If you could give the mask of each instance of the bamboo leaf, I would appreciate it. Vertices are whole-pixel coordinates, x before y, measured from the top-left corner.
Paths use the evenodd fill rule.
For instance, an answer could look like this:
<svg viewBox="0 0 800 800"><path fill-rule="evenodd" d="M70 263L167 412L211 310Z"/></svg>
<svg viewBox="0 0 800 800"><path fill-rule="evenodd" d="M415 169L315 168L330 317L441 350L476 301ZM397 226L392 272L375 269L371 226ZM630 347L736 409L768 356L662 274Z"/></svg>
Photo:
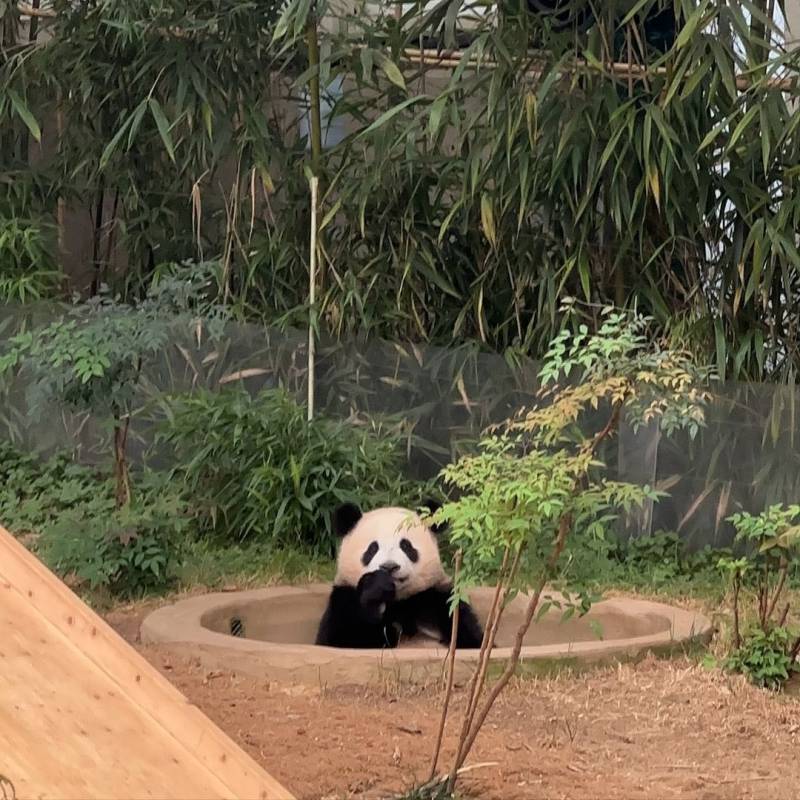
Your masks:
<svg viewBox="0 0 800 800"><path fill-rule="evenodd" d="M731 152L735 146L735 144L759 112L759 106L756 105L749 108L737 125L732 134L726 148L727 152Z"/></svg>
<svg viewBox="0 0 800 800"><path fill-rule="evenodd" d="M401 113L406 109L420 102L424 102L429 100L428 95L418 95L407 99L382 114L366 128L358 134L356 138L360 139L379 129L392 119Z"/></svg>
<svg viewBox="0 0 800 800"><path fill-rule="evenodd" d="M170 126L159 103L155 98L151 97L148 102L152 116L155 122L160 136L169 156L170 160L175 161L175 156L174 147L170 131Z"/></svg>
<svg viewBox="0 0 800 800"><path fill-rule="evenodd" d="M685 47L693 38L702 20L707 8L707 2L702 2L687 18L675 42L675 48L679 50Z"/></svg>
<svg viewBox="0 0 800 800"><path fill-rule="evenodd" d="M442 120L443 115L446 109L448 100L448 96L445 93L436 99L431 105L429 119L428 130L431 141L434 139L439 130Z"/></svg>
<svg viewBox="0 0 800 800"><path fill-rule="evenodd" d="M321 233L334 218L342 206L343 201L341 197L336 200L336 201L331 208L330 208L322 219L318 227L318 231Z"/></svg>
<svg viewBox="0 0 800 800"><path fill-rule="evenodd" d="M137 107L131 119L131 123L129 127L129 132L127 146L129 150L133 145L134 140L142 120L147 109L147 101L142 101Z"/></svg>
<svg viewBox="0 0 800 800"><path fill-rule="evenodd" d="M379 58L381 70L383 71L389 81L406 92L406 84L402 73L398 66L392 60L381 54Z"/></svg>
<svg viewBox="0 0 800 800"><path fill-rule="evenodd" d="M127 131L133 118L130 115L120 127L104 149L99 160L99 168L103 170L110 160L118 146L120 141Z"/></svg>
<svg viewBox="0 0 800 800"><path fill-rule="evenodd" d="M724 383L726 378L727 351L724 331L721 320L717 319L714 325L717 362L717 369L720 381Z"/></svg>
<svg viewBox="0 0 800 800"><path fill-rule="evenodd" d="M764 173L768 173L770 157L770 128L767 107L763 104L759 107L760 121L760 129L759 133L760 137L762 153L762 161Z"/></svg>
<svg viewBox="0 0 800 800"><path fill-rule="evenodd" d="M652 165L650 170L648 172L648 183L653 197L657 207L660 211L661 206L660 197L660 191L659 174L655 165Z"/></svg>
<svg viewBox="0 0 800 800"><path fill-rule="evenodd" d="M578 257L577 261L582 288L587 302L591 302L591 278L589 262L584 252L581 252Z"/></svg>
<svg viewBox="0 0 800 800"><path fill-rule="evenodd" d="M492 200L488 194L484 193L481 197L480 208L481 206L481 218L483 231L493 248L496 247L497 242L493 208Z"/></svg>
<svg viewBox="0 0 800 800"><path fill-rule="evenodd" d="M41 129L35 117L31 112L29 108L16 91L8 88L7 94L12 106L17 114L26 126L31 135L37 142L41 142Z"/></svg>

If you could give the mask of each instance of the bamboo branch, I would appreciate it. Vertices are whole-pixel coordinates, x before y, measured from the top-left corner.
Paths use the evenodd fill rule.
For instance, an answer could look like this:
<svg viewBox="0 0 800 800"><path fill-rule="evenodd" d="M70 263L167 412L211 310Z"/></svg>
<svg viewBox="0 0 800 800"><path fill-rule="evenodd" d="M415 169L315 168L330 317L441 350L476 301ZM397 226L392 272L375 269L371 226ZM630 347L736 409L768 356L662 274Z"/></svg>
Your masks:
<svg viewBox="0 0 800 800"><path fill-rule="evenodd" d="M571 77L577 72L605 72L617 78L646 81L655 76L665 76L669 73L666 67L650 67L622 62L612 62L604 65L605 71L582 59L576 59L570 67L559 71L559 76L563 78ZM402 55L409 62L441 68L454 68L462 65L463 57L461 51L411 48L405 48ZM788 92L798 89L798 78L769 78L762 81L768 88ZM550 72L544 60L533 57L524 72L529 77L539 78ZM472 56L467 59L467 67L475 69L480 67L495 68L499 65L495 59ZM745 91L756 83L743 75L739 75L735 78L737 89ZM687 72L685 78L689 79L693 73Z"/></svg>
<svg viewBox="0 0 800 800"><path fill-rule="evenodd" d="M460 66L463 59L462 50L439 50L431 48L405 48L402 57L413 63L442 68L454 68ZM642 80L646 82L649 76L669 74L666 67L650 67L622 62L611 62L606 65L606 70L616 77L631 80ZM59 14L53 9L38 9L25 2L17 2L17 9L21 15L51 19L56 18ZM767 88L789 92L798 88L798 79L793 78L770 78L765 81ZM597 71L597 68L582 59L574 61L573 68L560 71L561 77L569 77L577 71ZM481 66L496 68L499 62L492 59L482 59L472 56L467 60L467 66L474 68ZM160 34L179 38L186 38L195 34L176 27L157 29ZM540 77L548 71L541 60L542 66L531 66L524 71L528 77ZM753 85L753 81L741 74L735 78L737 88L742 91L746 91ZM692 73L687 71L686 78L690 78ZM531 62L536 65L536 59Z"/></svg>
<svg viewBox="0 0 800 800"><path fill-rule="evenodd" d="M47 19L53 19L57 17L57 13L54 9L48 8L47 9L37 8L25 2L17 2L17 9L20 15L24 16Z"/></svg>

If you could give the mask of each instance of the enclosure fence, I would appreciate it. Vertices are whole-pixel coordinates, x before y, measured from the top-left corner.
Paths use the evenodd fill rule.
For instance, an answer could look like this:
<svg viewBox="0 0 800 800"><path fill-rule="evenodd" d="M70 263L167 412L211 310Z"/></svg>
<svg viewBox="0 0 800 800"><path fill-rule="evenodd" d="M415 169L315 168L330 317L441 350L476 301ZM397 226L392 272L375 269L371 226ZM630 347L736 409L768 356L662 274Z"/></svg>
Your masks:
<svg viewBox="0 0 800 800"><path fill-rule="evenodd" d="M626 521L628 535L641 536L660 530L677 530L691 547L729 545L733 533L725 518L737 510L758 511L769 503L800 501L800 455L798 451L797 388L787 386L729 383L715 386L705 426L693 441L686 433L665 437L654 428L633 431L623 420L619 437L601 454L614 478L650 485L669 494ZM538 364L526 358L512 360L465 345L453 348L375 341L336 342L322 339L317 342L315 377L316 414L363 426L377 422L401 432L409 475L428 479L472 445L487 427L536 402ZM171 347L146 367L130 433L130 461L161 466L170 455L152 449L158 417L155 401L165 394L240 386L251 392L281 386L301 404L307 399L308 338L306 330L281 330L232 322L219 342L195 330L177 331ZM31 387L19 380L4 385L0 397L0 438L45 455L58 449L69 449L84 463L100 463L108 460L108 432L103 420L55 406L32 417L28 412ZM54 318L53 307L0 308L0 339L26 326Z"/></svg>

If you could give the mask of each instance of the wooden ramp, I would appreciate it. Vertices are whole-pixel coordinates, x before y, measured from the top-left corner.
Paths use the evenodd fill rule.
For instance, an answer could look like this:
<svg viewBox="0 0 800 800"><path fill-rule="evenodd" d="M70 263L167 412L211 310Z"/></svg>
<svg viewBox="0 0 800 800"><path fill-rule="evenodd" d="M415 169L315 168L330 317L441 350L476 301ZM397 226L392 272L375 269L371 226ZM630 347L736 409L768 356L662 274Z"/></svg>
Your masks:
<svg viewBox="0 0 800 800"><path fill-rule="evenodd" d="M160 674L0 526L0 798L61 798L65 800L194 800L229 799L293 800L291 795L230 740Z"/></svg>

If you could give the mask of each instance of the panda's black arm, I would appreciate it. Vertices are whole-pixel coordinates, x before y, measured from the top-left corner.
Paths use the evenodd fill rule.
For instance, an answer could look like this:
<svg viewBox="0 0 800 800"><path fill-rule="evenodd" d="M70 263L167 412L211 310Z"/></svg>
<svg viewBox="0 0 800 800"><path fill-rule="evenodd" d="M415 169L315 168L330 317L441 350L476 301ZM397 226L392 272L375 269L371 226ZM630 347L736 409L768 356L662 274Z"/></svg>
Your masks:
<svg viewBox="0 0 800 800"><path fill-rule="evenodd" d="M434 625L440 634L442 643L449 646L452 635L453 621L450 611L449 604L451 589L437 589L428 590L413 597L417 608L416 615L418 619L425 620ZM461 600L459 604L459 622L456 643L456 649L475 649L480 648L483 637L483 630L471 606Z"/></svg>
<svg viewBox="0 0 800 800"><path fill-rule="evenodd" d="M378 608L369 604L365 607L363 592L356 588L344 586L336 586L332 589L327 606L320 623L315 644L322 646L346 648L373 648L396 647L398 638L397 631L391 626L386 626Z"/></svg>

